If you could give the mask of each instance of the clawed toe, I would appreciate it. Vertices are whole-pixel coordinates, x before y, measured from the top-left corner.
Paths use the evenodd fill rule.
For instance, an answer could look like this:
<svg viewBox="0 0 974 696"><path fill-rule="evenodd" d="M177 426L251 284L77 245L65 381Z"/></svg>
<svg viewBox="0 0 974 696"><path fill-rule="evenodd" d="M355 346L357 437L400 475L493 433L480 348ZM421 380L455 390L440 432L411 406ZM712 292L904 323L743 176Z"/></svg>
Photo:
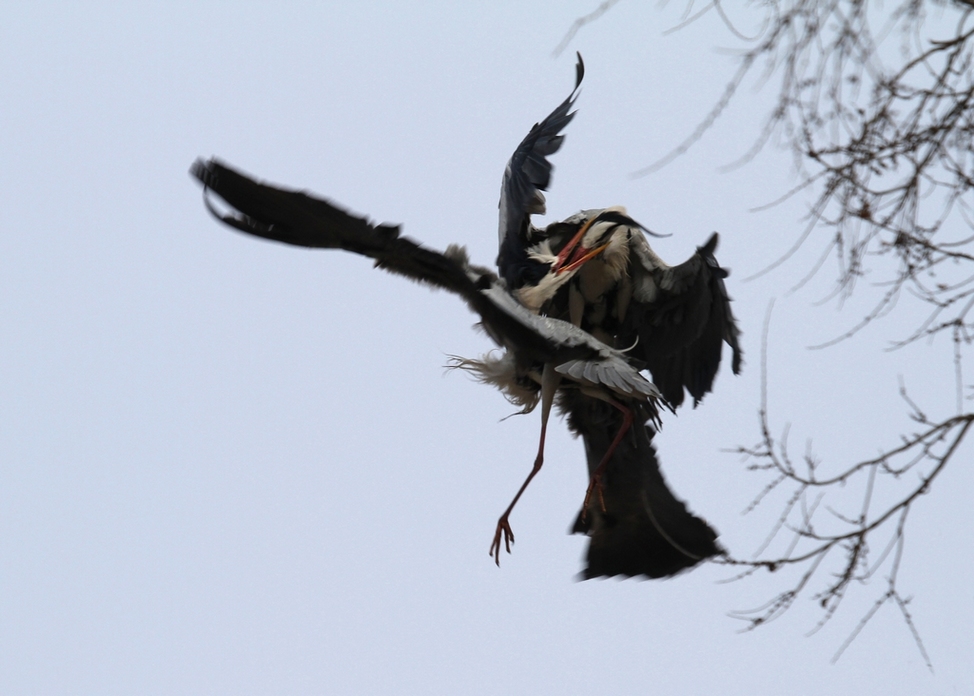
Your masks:
<svg viewBox="0 0 974 696"><path fill-rule="evenodd" d="M492 544L490 548L489 554L494 557L496 564L499 568L499 564L501 541L502 534L503 536L504 545L508 554L511 553L511 546L514 542L514 535L506 516L499 519Z"/></svg>

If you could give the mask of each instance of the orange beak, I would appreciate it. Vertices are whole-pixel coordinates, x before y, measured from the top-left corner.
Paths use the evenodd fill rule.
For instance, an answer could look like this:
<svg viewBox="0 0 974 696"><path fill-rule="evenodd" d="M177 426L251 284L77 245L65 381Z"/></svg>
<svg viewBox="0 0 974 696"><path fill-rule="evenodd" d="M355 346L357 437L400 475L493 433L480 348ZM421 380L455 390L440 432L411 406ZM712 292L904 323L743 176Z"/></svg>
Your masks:
<svg viewBox="0 0 974 696"><path fill-rule="evenodd" d="M559 253L551 268L555 272L560 273L576 269L585 262L602 251L606 247L604 245L591 252L587 252L582 248L576 249L580 244L585 234L598 217L596 216L586 222L574 236Z"/></svg>
<svg viewBox="0 0 974 696"><path fill-rule="evenodd" d="M575 270L585 264L586 262L602 253L610 244L607 242L586 252L584 248L578 248L566 264L556 269L556 273L563 273Z"/></svg>

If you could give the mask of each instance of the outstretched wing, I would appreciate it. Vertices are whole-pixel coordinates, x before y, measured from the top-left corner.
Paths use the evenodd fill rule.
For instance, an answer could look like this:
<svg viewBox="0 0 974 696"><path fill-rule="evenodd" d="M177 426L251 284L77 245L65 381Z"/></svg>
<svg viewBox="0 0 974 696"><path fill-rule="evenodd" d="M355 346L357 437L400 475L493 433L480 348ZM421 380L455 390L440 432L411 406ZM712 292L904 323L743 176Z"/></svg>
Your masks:
<svg viewBox="0 0 974 696"><path fill-rule="evenodd" d="M498 266L503 269L506 265L505 258L523 251L527 244L526 238L530 215L546 213L545 200L543 193L549 187L553 165L547 160L548 156L558 151L564 139L561 132L575 115L571 110L584 75L584 66L581 56L577 53L576 83L569 97L563 102L540 123L536 123L514 152L506 167L502 182L499 206L499 249Z"/></svg>
<svg viewBox="0 0 974 696"><path fill-rule="evenodd" d="M516 353L520 361L552 363L564 373L580 370L578 381L605 385L649 404L660 396L656 388L629 365L622 354L569 323L536 315L523 307L506 289L501 281L487 269L471 265L463 249L454 246L445 254L429 249L400 234L398 226L376 225L363 218L354 216L326 201L298 191L282 189L258 182L215 160L194 162L191 172L206 188L219 196L237 212L220 213L208 198L204 198L209 211L224 223L243 232L267 239L304 247L341 249L373 258L380 268L459 294L481 318L487 331L498 344Z"/></svg>
<svg viewBox="0 0 974 696"><path fill-rule="evenodd" d="M352 215L326 201L299 191L283 189L259 182L227 166L215 159L195 161L189 172L203 184L205 191L213 191L234 210L228 213L219 212L208 197L203 197L208 210L223 223L248 234L292 245L314 248L343 249L375 259L378 265L416 280L432 284L465 296L477 292L468 275L460 265L441 254L431 251L400 235L398 225L375 225L366 219Z"/></svg>
<svg viewBox="0 0 974 696"><path fill-rule="evenodd" d="M602 497L592 496L588 509L580 512L571 532L589 535L589 542L582 579L616 576L660 578L670 577L724 551L716 541L718 535L705 521L688 511L685 504L674 495L663 478L652 440L655 433L651 426L645 425L646 417L640 413L629 435L620 442L602 477ZM559 403L567 414L570 428L583 437L590 476L598 464L622 421L619 411L605 403L574 392L564 392Z"/></svg>
<svg viewBox="0 0 974 696"><path fill-rule="evenodd" d="M721 268L714 257L719 235L715 234L685 263L670 268L658 258L641 234L634 234L630 241L630 275L632 282L632 300L618 335L619 345L636 345L630 354L644 362L667 401L675 408L684 401L684 389L693 397L695 406L710 391L720 364L724 342L732 349L731 365L734 374L739 374L742 358L738 330L724 283L727 271Z"/></svg>

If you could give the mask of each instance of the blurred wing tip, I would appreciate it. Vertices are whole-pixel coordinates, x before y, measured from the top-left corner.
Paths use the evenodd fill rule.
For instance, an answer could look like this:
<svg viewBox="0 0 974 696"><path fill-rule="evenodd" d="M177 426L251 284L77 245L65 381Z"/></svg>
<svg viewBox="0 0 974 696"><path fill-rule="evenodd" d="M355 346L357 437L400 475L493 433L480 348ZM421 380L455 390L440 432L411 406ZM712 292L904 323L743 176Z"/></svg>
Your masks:
<svg viewBox="0 0 974 696"><path fill-rule="evenodd" d="M698 253L704 256L713 257L714 253L715 253L719 243L719 235L715 230L701 247L698 247Z"/></svg>
<svg viewBox="0 0 974 696"><path fill-rule="evenodd" d="M192 164L189 170L190 175L202 183L205 189L207 187L207 182L210 172L210 160L205 160L201 157L198 157Z"/></svg>
<svg viewBox="0 0 974 696"><path fill-rule="evenodd" d="M577 50L576 54L577 58L576 69L576 83L573 91L573 95L578 92L580 86L584 77L585 69L584 62L580 53Z"/></svg>

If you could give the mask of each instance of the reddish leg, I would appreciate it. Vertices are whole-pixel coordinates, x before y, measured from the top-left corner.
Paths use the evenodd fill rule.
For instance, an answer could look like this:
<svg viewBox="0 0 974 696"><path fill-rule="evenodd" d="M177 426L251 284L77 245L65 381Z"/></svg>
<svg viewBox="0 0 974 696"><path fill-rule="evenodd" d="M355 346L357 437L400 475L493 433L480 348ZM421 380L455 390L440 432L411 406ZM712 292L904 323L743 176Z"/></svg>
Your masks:
<svg viewBox="0 0 974 696"><path fill-rule="evenodd" d="M514 540L514 535L509 523L508 518L519 499L533 478L542 469L546 428L555 392L560 381L560 377L555 371L553 365L545 364L542 376L542 425L538 452L531 471L508 507L499 518L489 553L495 559L495 563L499 566L500 549L502 536L507 553L511 553L510 547Z"/></svg>
<svg viewBox="0 0 974 696"><path fill-rule="evenodd" d="M588 507L593 490L597 489L602 510L605 513L605 506L601 483L601 478L608 463L625 434L632 425L633 417L630 409L617 401L610 399L605 400L623 413L623 422L613 440L596 469L593 473L584 499L582 511L583 519L587 513Z"/></svg>

